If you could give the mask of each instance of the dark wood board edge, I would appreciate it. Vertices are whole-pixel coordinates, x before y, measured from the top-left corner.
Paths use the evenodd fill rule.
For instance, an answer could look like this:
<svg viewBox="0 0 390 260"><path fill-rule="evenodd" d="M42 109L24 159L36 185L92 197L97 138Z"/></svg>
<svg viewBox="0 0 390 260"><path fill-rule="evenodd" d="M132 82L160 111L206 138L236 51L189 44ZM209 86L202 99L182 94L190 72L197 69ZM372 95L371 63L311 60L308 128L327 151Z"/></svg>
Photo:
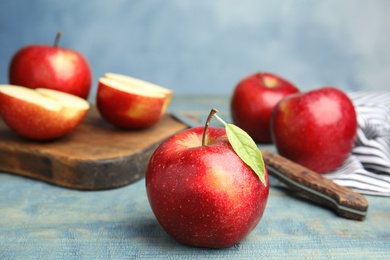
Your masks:
<svg viewBox="0 0 390 260"><path fill-rule="evenodd" d="M102 190L116 188L128 185L142 179L145 175L148 163L151 156L154 151L162 141L161 141L134 154L117 158L98 160L100 161L78 160L67 160L55 158L46 155L38 156L27 153L19 154L17 159L8 151L0 150L0 154L7 152L10 156L0 158L1 171L35 179L59 186L73 189L86 190Z"/></svg>

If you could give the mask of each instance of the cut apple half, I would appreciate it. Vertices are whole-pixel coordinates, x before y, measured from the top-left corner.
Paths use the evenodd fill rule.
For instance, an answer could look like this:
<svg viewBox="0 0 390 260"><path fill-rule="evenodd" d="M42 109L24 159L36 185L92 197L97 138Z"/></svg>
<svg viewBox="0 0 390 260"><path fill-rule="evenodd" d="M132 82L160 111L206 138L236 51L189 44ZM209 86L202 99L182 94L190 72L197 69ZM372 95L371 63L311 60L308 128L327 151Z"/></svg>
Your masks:
<svg viewBox="0 0 390 260"><path fill-rule="evenodd" d="M166 94L160 91L156 91L155 89L145 88L139 86L135 86L124 82L108 78L100 78L99 81L101 83L107 85L120 91L130 93L147 97L153 97L162 98L166 97Z"/></svg>
<svg viewBox="0 0 390 260"><path fill-rule="evenodd" d="M77 96L55 90L38 88L39 89L32 89L20 86L10 85L0 85L0 115L9 128L21 135L30 139L39 140L44 140L55 139L68 133L81 123L90 106L87 101Z"/></svg>
<svg viewBox="0 0 390 260"><path fill-rule="evenodd" d="M107 73L106 72L105 77L106 78L117 81L117 82L121 82L130 87L150 91L148 92L162 93L169 96L172 96L173 92L172 90L166 88L146 81L125 75L114 73Z"/></svg>
<svg viewBox="0 0 390 260"><path fill-rule="evenodd" d="M27 88L13 85L0 85L0 92L3 94L31 103L39 105L45 108L46 109L54 111L58 111L61 109L61 105L57 102L41 94L37 91L32 89Z"/></svg>
<svg viewBox="0 0 390 260"><path fill-rule="evenodd" d="M75 112L76 114L81 110L88 110L90 107L89 103L86 100L75 95L50 89L39 88L35 90L43 96L53 100L59 105L60 105L64 116L70 117L74 116Z"/></svg>
<svg viewBox="0 0 390 260"><path fill-rule="evenodd" d="M137 129L149 127L159 122L165 113L170 103L173 92L172 90L142 80L119 74L111 73L106 73L105 76L99 79L96 102L98 110L103 118L108 122L118 127L128 129Z"/></svg>

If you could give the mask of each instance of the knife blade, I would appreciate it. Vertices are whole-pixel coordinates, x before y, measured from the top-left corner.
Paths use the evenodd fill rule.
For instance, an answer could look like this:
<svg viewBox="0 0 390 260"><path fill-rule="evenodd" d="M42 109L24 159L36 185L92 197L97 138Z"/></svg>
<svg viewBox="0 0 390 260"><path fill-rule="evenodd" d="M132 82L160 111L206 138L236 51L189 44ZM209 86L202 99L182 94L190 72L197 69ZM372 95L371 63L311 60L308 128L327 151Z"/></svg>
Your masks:
<svg viewBox="0 0 390 260"><path fill-rule="evenodd" d="M327 206L334 210L339 216L350 219L357 220L364 220L367 214L368 208L368 202L364 196L345 187L341 186L317 173L307 168L277 154L269 150L263 149L265 150L261 150L264 161L269 174L273 176L282 182L291 189L297 192L301 195L319 204ZM194 127L201 126L200 122L197 121L178 112L172 112L173 118L189 127Z"/></svg>

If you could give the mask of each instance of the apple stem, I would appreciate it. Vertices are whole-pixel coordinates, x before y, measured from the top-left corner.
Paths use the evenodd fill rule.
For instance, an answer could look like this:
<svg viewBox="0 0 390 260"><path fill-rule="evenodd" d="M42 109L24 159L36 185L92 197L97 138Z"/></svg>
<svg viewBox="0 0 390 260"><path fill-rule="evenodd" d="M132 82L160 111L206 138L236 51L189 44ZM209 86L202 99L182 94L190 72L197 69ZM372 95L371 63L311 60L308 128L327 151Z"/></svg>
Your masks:
<svg viewBox="0 0 390 260"><path fill-rule="evenodd" d="M205 146L206 144L206 132L210 123L210 122L212 118L218 111L217 109L213 108L212 108L209 114L205 124L202 136L202 146Z"/></svg>
<svg viewBox="0 0 390 260"><path fill-rule="evenodd" d="M58 47L59 41L62 35L62 32L60 31L58 32L57 32L54 43L54 47Z"/></svg>
<svg viewBox="0 0 390 260"><path fill-rule="evenodd" d="M205 146L206 144L206 132L210 123L211 120L213 116L226 127L227 125L227 123L221 118L217 115L218 110L214 108L212 108L209 114L205 124L204 130L202 136L202 146Z"/></svg>

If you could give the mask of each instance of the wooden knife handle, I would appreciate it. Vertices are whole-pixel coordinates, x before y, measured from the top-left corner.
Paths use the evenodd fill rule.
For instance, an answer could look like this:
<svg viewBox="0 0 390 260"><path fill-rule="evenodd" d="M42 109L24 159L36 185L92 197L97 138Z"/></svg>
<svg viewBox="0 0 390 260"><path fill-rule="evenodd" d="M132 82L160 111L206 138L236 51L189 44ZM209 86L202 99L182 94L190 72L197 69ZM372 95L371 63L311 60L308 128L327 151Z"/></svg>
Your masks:
<svg viewBox="0 0 390 260"><path fill-rule="evenodd" d="M364 196L345 187L341 186L317 173L307 168L268 150L262 150L262 155L269 174L272 175L284 183L291 188L299 192L306 197L316 202L329 206L335 210L337 214L343 217L356 220L364 220L368 209L368 202Z"/></svg>

